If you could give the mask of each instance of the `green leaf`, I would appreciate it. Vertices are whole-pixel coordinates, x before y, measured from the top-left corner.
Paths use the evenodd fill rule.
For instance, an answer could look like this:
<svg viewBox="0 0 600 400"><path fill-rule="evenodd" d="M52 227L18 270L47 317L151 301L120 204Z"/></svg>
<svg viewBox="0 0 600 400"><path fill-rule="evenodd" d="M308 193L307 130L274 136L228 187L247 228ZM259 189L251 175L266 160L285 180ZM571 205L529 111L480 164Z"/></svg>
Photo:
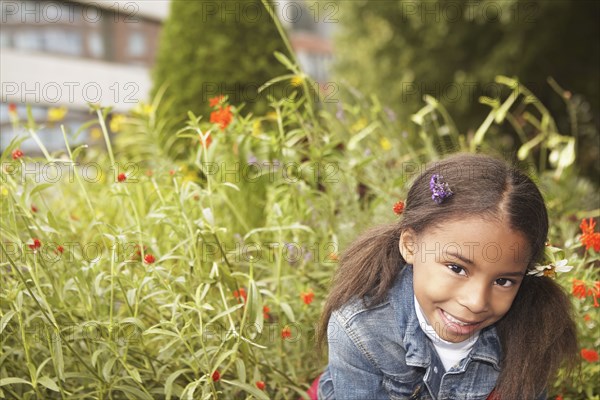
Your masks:
<svg viewBox="0 0 600 400"><path fill-rule="evenodd" d="M43 183L35 186L31 191L29 196L30 196L31 199L34 195L35 194L42 191L47 188L50 187L54 186L54 184L52 183Z"/></svg>
<svg viewBox="0 0 600 400"><path fill-rule="evenodd" d="M244 306L243 302L227 309L221 312L216 315L210 320L208 321L207 325L209 325L220 318L233 312Z"/></svg>
<svg viewBox="0 0 600 400"><path fill-rule="evenodd" d="M59 392L60 390L56 383L49 377L47 376L42 376L42 377L38 379L38 382L47 388L53 391Z"/></svg>
<svg viewBox="0 0 600 400"><path fill-rule="evenodd" d="M9 378L4 378L0 379L0 387L3 386L13 384L27 384L33 387L32 383L22 378L11 377Z"/></svg>
<svg viewBox="0 0 600 400"><path fill-rule="evenodd" d="M269 398L266 393L253 386L236 380L231 381L223 379L221 381L237 387L254 396L259 399L264 400L269 400Z"/></svg>
<svg viewBox="0 0 600 400"><path fill-rule="evenodd" d="M164 391L166 398L166 400L170 400L171 396L172 396L173 388L174 381L181 375L185 373L192 372L194 372L190 369L181 369L179 370L174 372L167 377L165 384L165 391Z"/></svg>
<svg viewBox="0 0 600 400"><path fill-rule="evenodd" d="M179 338L179 336L177 333L163 329L157 328L150 328L143 333L143 335L147 335L154 334L170 336Z"/></svg>
<svg viewBox="0 0 600 400"><path fill-rule="evenodd" d="M10 321L15 314L15 312L14 310L10 310L5 315L4 314L0 320L0 335L4 330L4 329L6 326Z"/></svg>
<svg viewBox="0 0 600 400"><path fill-rule="evenodd" d="M112 357L105 363L102 369L102 373L104 378L106 382L109 382L111 377L111 372L115 362L116 362L117 358L116 357Z"/></svg>
<svg viewBox="0 0 600 400"><path fill-rule="evenodd" d="M280 306L282 310L286 315L290 322L295 322L295 318L294 313L292 309L289 304L285 302L281 302L280 305Z"/></svg>
<svg viewBox="0 0 600 400"><path fill-rule="evenodd" d="M139 389L135 387L122 385L116 385L113 389L119 390L127 394L128 394L132 395L134 399L142 399L153 400L153 398L146 393Z"/></svg>
<svg viewBox="0 0 600 400"><path fill-rule="evenodd" d="M296 72L297 71L297 67L295 65L287 56L280 52L276 51L274 53L275 58L279 61L287 68L292 71Z"/></svg>

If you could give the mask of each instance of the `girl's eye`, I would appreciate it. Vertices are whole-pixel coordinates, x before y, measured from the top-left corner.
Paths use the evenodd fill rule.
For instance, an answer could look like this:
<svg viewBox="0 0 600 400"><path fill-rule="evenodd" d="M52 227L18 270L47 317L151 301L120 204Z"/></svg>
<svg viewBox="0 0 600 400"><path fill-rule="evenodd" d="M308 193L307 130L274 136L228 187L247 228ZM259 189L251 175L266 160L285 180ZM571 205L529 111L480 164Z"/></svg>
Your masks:
<svg viewBox="0 0 600 400"><path fill-rule="evenodd" d="M462 267L458 265L454 264L448 264L447 267L448 268L453 272L456 274L466 276L466 270Z"/></svg>
<svg viewBox="0 0 600 400"><path fill-rule="evenodd" d="M498 285L502 287L507 287L507 288L512 286L516 283L514 281L504 278L500 278L495 281L495 283Z"/></svg>

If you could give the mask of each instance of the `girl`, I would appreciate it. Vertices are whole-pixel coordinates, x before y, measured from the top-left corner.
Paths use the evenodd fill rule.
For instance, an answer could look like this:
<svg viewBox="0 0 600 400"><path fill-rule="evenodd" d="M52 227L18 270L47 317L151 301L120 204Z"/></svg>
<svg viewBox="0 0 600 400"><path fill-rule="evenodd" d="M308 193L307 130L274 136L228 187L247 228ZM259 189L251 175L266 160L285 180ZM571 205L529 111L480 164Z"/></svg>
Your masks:
<svg viewBox="0 0 600 400"><path fill-rule="evenodd" d="M503 162L484 155L458 154L436 163L417 177L409 191L399 223L370 230L356 240L342 257L321 320L317 340L322 345L326 331L329 349L329 365L320 378L318 389L319 399L367 400L374 399L492 399L511 400L544 399L548 383L563 360L575 366L577 353L576 330L571 316L569 299L552 278L527 274L542 257L548 230L547 210L538 188L527 176Z"/></svg>

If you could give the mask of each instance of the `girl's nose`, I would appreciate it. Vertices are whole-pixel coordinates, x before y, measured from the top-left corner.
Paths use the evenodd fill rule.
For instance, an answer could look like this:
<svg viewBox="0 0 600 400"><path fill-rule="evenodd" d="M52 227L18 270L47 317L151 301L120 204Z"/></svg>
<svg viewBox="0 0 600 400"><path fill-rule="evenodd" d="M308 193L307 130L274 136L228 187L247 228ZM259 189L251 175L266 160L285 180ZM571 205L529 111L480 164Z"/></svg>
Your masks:
<svg viewBox="0 0 600 400"><path fill-rule="evenodd" d="M466 285L462 288L461 296L459 300L460 304L469 309L472 313L477 314L487 311L489 303L489 286L478 282L473 282L473 283Z"/></svg>

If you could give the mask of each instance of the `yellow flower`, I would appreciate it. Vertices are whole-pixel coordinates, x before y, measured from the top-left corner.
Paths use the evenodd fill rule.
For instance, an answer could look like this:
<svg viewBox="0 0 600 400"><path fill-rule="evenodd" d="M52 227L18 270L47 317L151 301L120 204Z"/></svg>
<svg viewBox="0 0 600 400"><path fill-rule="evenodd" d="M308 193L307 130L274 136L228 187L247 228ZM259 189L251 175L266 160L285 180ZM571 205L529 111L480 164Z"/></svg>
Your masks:
<svg viewBox="0 0 600 400"><path fill-rule="evenodd" d="M277 120L277 113L273 111L271 111L266 114L266 118L270 120Z"/></svg>
<svg viewBox="0 0 600 400"><path fill-rule="evenodd" d="M47 112L47 118L49 122L58 122L63 120L66 115L68 111L68 110L65 106L57 108L58 107L50 107Z"/></svg>
<svg viewBox="0 0 600 400"><path fill-rule="evenodd" d="M100 128L99 127L95 127L90 130L90 137L95 140L97 140L101 138L102 136L102 132Z"/></svg>
<svg viewBox="0 0 600 400"><path fill-rule="evenodd" d="M7 197L8 195L9 194L7 189L5 189L7 188L3 186L1 190L1 193L3 197Z"/></svg>
<svg viewBox="0 0 600 400"><path fill-rule="evenodd" d="M110 123L110 127L111 131L115 133L120 132L123 123L126 122L126 118L124 115L120 114L115 114L111 119Z"/></svg>
<svg viewBox="0 0 600 400"><path fill-rule="evenodd" d="M351 128L353 132L357 132L363 129L367 126L367 119L363 117L362 117L354 123L351 127Z"/></svg>
<svg viewBox="0 0 600 400"><path fill-rule="evenodd" d="M385 151L387 151L391 150L392 146L391 142L385 137L384 137L380 139L380 144L381 148Z"/></svg>
<svg viewBox="0 0 600 400"><path fill-rule="evenodd" d="M303 76L297 75L291 79L291 82L292 86L297 87L301 86L303 82L304 79Z"/></svg>
<svg viewBox="0 0 600 400"><path fill-rule="evenodd" d="M150 115L152 111L152 106L149 104L143 102L139 102L133 110L134 113L145 116Z"/></svg>
<svg viewBox="0 0 600 400"><path fill-rule="evenodd" d="M252 132L252 136L257 137L259 136L262 130L261 121L259 120L255 120L253 124Z"/></svg>

